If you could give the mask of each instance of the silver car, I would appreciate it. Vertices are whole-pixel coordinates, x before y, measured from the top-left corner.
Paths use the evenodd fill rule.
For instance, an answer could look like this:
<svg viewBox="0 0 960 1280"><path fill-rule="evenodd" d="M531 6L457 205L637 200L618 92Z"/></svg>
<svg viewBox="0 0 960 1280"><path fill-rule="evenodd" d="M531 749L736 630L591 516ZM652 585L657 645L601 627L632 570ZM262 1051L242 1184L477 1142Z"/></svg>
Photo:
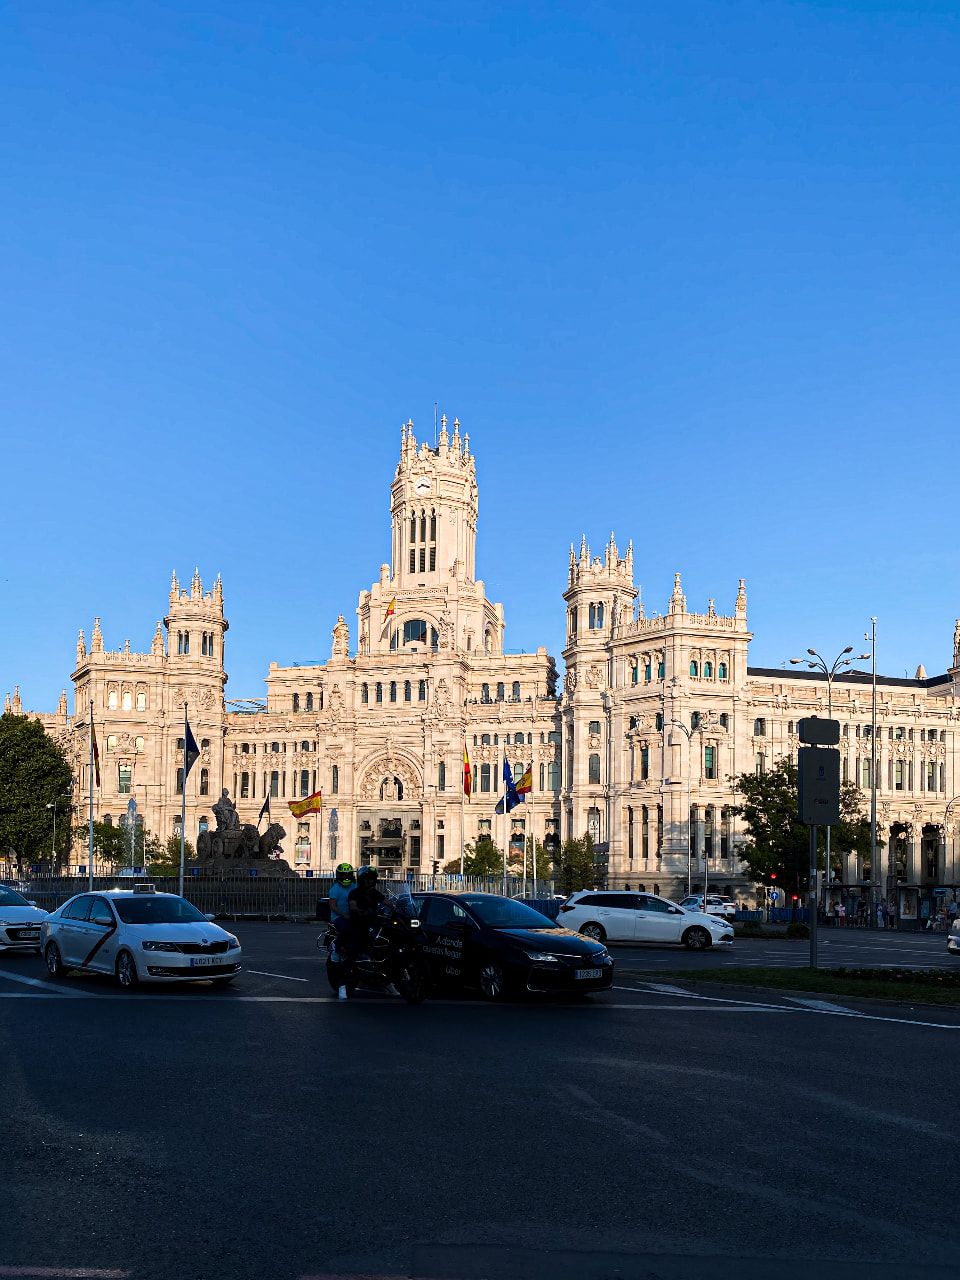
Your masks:
<svg viewBox="0 0 960 1280"><path fill-rule="evenodd" d="M50 977L59 978L72 968L114 975L122 987L129 989L140 983L210 980L218 984L229 983L241 971L241 948L237 938L215 924L189 902L175 894L157 893L151 885L137 885L131 890L116 889L76 895L44 919L41 925L41 947Z"/></svg>
<svg viewBox="0 0 960 1280"><path fill-rule="evenodd" d="M47 914L15 889L5 885L0 885L0 951L40 951L40 926Z"/></svg>

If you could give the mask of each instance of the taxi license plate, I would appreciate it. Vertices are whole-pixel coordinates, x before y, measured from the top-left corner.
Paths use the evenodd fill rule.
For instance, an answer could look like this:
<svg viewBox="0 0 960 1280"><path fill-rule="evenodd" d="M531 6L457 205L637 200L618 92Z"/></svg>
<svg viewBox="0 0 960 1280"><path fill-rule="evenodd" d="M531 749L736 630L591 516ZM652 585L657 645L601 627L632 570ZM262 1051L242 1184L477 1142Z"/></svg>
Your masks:
<svg viewBox="0 0 960 1280"><path fill-rule="evenodd" d="M591 968L587 969L575 970L575 979L590 979L602 977L603 971L601 968Z"/></svg>
<svg viewBox="0 0 960 1280"><path fill-rule="evenodd" d="M221 956L196 956L190 958L190 967L201 967L212 966L223 962Z"/></svg>

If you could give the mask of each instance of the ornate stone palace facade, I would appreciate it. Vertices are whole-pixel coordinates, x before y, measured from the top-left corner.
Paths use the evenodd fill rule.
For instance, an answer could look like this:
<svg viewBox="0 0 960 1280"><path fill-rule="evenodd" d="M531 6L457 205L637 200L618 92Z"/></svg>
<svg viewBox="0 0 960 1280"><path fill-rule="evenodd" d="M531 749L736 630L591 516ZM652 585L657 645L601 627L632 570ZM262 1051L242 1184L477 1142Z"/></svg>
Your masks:
<svg viewBox="0 0 960 1280"><path fill-rule="evenodd" d="M444 423L436 449L417 441L408 422L391 490L392 558L358 600L356 650L342 614L333 629L331 657L323 665L269 665L265 700L239 705L226 700L224 599L221 581L205 592L197 572L187 591L173 577L167 610L147 653L105 649L98 618L87 646L80 632L74 673L75 715L62 694L56 714L39 717L74 762L76 797L86 796L88 724L92 702L101 751L102 786L95 794L96 817L117 822L133 796L148 829L164 837L180 829L183 704L202 753L187 782L187 834L192 839L212 821L212 805L224 786L235 799L242 821L254 823L269 793L272 818L287 827L286 856L299 871L328 872L341 859L418 872L459 857L461 843L489 832L498 843L590 833L609 853L609 873L673 896L686 890L689 854L696 885L706 856L713 885L743 893L731 778L796 752L798 719L827 713L826 681L814 672L753 668L743 579L731 614L689 611L678 573L666 613L647 617L638 599L631 544L622 558L612 535L601 557L571 547L566 588L567 632L564 693L558 697L556 665L546 649L512 654L504 648L504 607L489 601L476 574L477 482L469 438ZM956 792L960 623L950 671L932 678L878 678L879 837L884 883L897 871L905 915L931 897L933 887L959 880L954 823L945 826L947 805ZM833 683L833 713L842 723L843 776L870 789L871 677L852 671ZM505 819L494 816L505 752L516 775L532 764L533 793ZM287 803L322 789L324 812L295 821ZM463 801L462 764L465 744L474 769L474 796ZM869 868L847 860L842 879L850 887L869 878Z"/></svg>

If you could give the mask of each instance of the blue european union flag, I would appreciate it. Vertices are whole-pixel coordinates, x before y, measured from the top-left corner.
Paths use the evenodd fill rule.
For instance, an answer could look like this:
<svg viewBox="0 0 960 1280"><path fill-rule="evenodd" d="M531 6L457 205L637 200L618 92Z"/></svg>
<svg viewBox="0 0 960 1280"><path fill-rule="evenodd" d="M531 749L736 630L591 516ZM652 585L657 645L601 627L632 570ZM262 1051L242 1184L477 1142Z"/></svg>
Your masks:
<svg viewBox="0 0 960 1280"><path fill-rule="evenodd" d="M495 814L501 814L508 813L515 807L522 802L522 798L517 792L509 762L504 754L503 767L503 777L505 794L495 807Z"/></svg>

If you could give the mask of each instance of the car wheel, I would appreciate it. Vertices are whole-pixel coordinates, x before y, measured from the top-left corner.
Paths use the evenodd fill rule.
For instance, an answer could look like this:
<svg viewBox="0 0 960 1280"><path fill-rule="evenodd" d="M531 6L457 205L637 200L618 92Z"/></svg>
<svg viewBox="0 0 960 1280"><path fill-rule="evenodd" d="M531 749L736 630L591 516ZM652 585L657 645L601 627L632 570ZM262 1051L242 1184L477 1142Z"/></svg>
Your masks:
<svg viewBox="0 0 960 1280"><path fill-rule="evenodd" d="M59 948L56 943L52 941L48 943L44 953L44 957L49 977L56 979L61 978L67 973L66 969L63 963L61 954Z"/></svg>
<svg viewBox="0 0 960 1280"><path fill-rule="evenodd" d="M693 927L685 932L682 939L683 943L687 949L694 950L702 950L708 948L711 944L711 939L707 930L701 927Z"/></svg>
<svg viewBox="0 0 960 1280"><path fill-rule="evenodd" d="M131 990L137 986L139 979L134 959L129 951L124 950L119 953L116 963L115 972L118 983L124 990Z"/></svg>
<svg viewBox="0 0 960 1280"><path fill-rule="evenodd" d="M504 998L506 991L506 979L504 971L500 966L492 962L487 962L481 969L479 974L480 988L483 998L489 1001L496 1001Z"/></svg>
<svg viewBox="0 0 960 1280"><path fill-rule="evenodd" d="M606 935L604 929L597 923L591 922L582 926L579 931L581 935L596 941L601 942L606 941Z"/></svg>

